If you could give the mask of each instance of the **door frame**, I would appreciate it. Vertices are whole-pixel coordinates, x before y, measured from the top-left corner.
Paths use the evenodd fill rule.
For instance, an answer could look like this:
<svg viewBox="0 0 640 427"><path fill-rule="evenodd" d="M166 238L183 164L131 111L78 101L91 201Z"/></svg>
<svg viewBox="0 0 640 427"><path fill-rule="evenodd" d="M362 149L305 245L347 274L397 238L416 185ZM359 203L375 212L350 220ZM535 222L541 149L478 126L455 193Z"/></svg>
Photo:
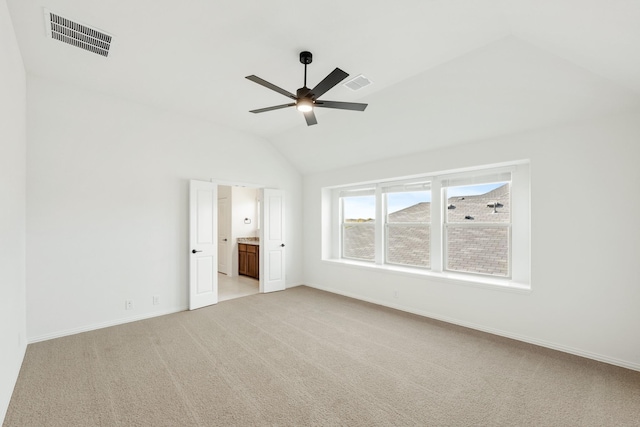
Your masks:
<svg viewBox="0 0 640 427"><path fill-rule="evenodd" d="M225 231L228 238L225 243L225 251L220 251L221 238L220 233L221 228L220 225L220 220L224 217L221 213L221 206L218 204L218 227L217 226L218 234L218 272L225 274L230 277L233 277L232 255L231 250L232 246L231 235L231 215L229 214L231 211L231 199L230 197L226 199L228 212L226 224L223 224L223 231ZM220 258L223 257L225 264L225 271L220 271ZM220 195L220 185L217 185L218 191L218 202L221 200Z"/></svg>

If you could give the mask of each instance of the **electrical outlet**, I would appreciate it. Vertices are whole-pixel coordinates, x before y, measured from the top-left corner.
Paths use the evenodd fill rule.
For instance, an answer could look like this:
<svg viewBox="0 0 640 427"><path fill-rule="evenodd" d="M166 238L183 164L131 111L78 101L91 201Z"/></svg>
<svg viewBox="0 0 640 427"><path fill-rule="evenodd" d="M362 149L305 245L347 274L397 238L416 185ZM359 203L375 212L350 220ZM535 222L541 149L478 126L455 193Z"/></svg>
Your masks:
<svg viewBox="0 0 640 427"><path fill-rule="evenodd" d="M398 298L399 295L398 290L394 290L393 292L393 296L394 298Z"/></svg>
<svg viewBox="0 0 640 427"><path fill-rule="evenodd" d="M125 309L128 310L134 309L134 304L132 300L126 300L125 303Z"/></svg>
<svg viewBox="0 0 640 427"><path fill-rule="evenodd" d="M158 295L154 295L153 298L153 305L159 305L160 301L160 297Z"/></svg>

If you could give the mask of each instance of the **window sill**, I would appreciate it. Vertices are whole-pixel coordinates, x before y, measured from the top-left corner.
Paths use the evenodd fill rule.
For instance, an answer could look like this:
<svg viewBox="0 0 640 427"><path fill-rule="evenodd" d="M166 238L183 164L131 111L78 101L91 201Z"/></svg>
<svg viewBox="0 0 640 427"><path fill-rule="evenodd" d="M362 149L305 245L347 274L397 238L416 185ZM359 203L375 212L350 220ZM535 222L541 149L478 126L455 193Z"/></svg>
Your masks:
<svg viewBox="0 0 640 427"><path fill-rule="evenodd" d="M417 278L425 278L444 283L476 287L520 293L530 293L531 289L530 285L516 282L510 279L504 279L448 272L436 272L416 268L388 265L380 265L372 263L341 259L323 259L322 261L329 264L346 266L351 268L372 270L399 275Z"/></svg>

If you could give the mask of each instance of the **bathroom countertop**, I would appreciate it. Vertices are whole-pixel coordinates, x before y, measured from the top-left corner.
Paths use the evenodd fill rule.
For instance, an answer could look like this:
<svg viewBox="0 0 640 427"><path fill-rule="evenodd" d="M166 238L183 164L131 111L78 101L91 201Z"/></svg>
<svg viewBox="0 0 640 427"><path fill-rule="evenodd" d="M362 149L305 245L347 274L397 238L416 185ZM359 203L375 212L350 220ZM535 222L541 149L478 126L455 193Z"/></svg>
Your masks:
<svg viewBox="0 0 640 427"><path fill-rule="evenodd" d="M243 238L239 238L238 237L237 242L243 244L255 245L259 245L260 244L259 237L244 237Z"/></svg>

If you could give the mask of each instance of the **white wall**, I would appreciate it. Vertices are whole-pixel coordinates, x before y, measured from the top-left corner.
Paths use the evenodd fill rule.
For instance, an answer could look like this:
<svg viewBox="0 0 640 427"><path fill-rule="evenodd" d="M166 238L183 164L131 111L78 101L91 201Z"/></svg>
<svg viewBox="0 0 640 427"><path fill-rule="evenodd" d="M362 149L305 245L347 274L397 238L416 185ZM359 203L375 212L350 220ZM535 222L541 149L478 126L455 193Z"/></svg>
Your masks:
<svg viewBox="0 0 640 427"><path fill-rule="evenodd" d="M188 179L253 182L285 190L289 199L287 231L293 248L287 253L288 285L301 282L301 177L295 170L267 141L205 122L76 87L29 76L27 93L28 143L27 160L27 306L27 332L30 340L38 340L187 308L188 246ZM134 300L135 310L125 311L124 300ZM160 295L160 305L152 306L152 295Z"/></svg>
<svg viewBox="0 0 640 427"><path fill-rule="evenodd" d="M25 200L26 104L26 93L25 72L5 0L0 2L0 423L4 418L26 349L25 265Z"/></svg>
<svg viewBox="0 0 640 427"><path fill-rule="evenodd" d="M320 288L425 315L551 347L640 370L640 328L638 255L640 251L640 166L640 110L632 113L583 123L483 141L306 176L303 185L305 276L306 283ZM531 159L532 290L528 293L489 289L357 268L321 261L321 187L517 160ZM421 134L418 130L405 127L398 131L396 138L416 138ZM390 144L394 142L373 138L368 144ZM393 298L393 289L398 289L398 298Z"/></svg>
<svg viewBox="0 0 640 427"><path fill-rule="evenodd" d="M232 216L231 221L234 234L237 237L258 237L257 218L258 189L245 187L232 187ZM246 225L245 218L248 218L252 221Z"/></svg>
<svg viewBox="0 0 640 427"><path fill-rule="evenodd" d="M232 207L231 218L233 255L232 256L232 275L237 277L239 268L237 239L243 237L258 237L259 232L257 227L258 223L257 217L258 189L246 187L231 187L232 199ZM243 223L245 218L251 219L251 223L247 224Z"/></svg>

